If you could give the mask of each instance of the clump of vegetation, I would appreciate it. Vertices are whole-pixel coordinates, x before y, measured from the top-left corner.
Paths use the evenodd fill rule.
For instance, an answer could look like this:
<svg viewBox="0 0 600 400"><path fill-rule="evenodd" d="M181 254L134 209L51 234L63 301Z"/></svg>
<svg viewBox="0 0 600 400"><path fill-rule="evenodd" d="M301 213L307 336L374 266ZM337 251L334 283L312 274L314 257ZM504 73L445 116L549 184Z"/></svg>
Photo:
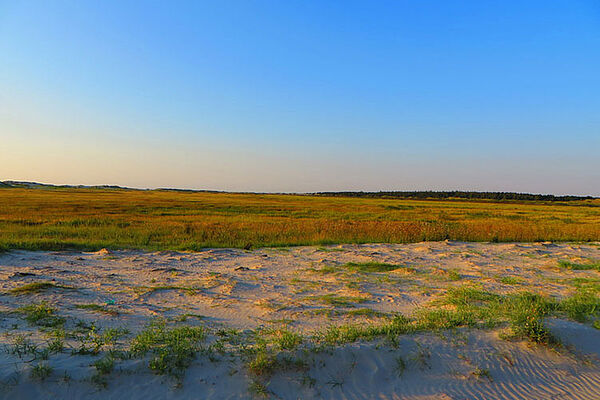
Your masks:
<svg viewBox="0 0 600 400"><path fill-rule="evenodd" d="M29 354L35 355L37 352L37 347L27 336L23 334L18 334L15 338L12 346L9 351L11 355L12 354L22 358L26 355L31 355Z"/></svg>
<svg viewBox="0 0 600 400"><path fill-rule="evenodd" d="M43 363L36 364L31 370L30 375L32 379L43 381L50 376L53 370L51 366L46 363L41 362Z"/></svg>
<svg viewBox="0 0 600 400"><path fill-rule="evenodd" d="M484 291L474 287L462 286L463 287L449 288L444 299L444 303L461 307L472 306L477 304L481 304L499 299L499 295Z"/></svg>
<svg viewBox="0 0 600 400"><path fill-rule="evenodd" d="M415 269L413 268L401 265L387 263L373 262L368 262L358 263L350 262L342 266L348 269L360 272L368 273L379 272L387 272L400 270L411 273L415 273Z"/></svg>
<svg viewBox="0 0 600 400"><path fill-rule="evenodd" d="M582 291L564 300L560 304L560 309L565 312L568 316L570 318L580 322L584 322L588 320L590 316L600 313L600 299L596 294L585 291Z"/></svg>
<svg viewBox="0 0 600 400"><path fill-rule="evenodd" d="M177 378L182 378L185 371L191 363L200 349L200 344L205 338L205 329L202 327L191 327L187 326L170 328L166 327L164 322L158 322L151 325L146 329L137 335L132 341L130 349L133 355L142 356L150 352L152 355L149 365L150 369L159 374L167 374Z"/></svg>
<svg viewBox="0 0 600 400"><path fill-rule="evenodd" d="M267 376L271 375L274 370L276 366L277 362L276 358L265 349L267 348L262 348L257 351L254 357L247 363L247 367L250 372L255 375L261 377Z"/></svg>
<svg viewBox="0 0 600 400"><path fill-rule="evenodd" d="M559 267L562 268L572 270L593 270L600 271L600 262L596 261L591 261L587 263L577 263L565 260L560 260L558 263Z"/></svg>
<svg viewBox="0 0 600 400"><path fill-rule="evenodd" d="M35 282L23 285L9 290L9 293L15 295L20 295L38 293L53 288L63 288L63 286L56 285L55 283L51 282L43 281L45 282Z"/></svg>
<svg viewBox="0 0 600 400"><path fill-rule="evenodd" d="M326 295L321 295L311 296L307 298L310 300L315 301L336 307L354 307L354 303L362 303L368 300L364 297L352 296L348 296L333 294L324 294Z"/></svg>
<svg viewBox="0 0 600 400"><path fill-rule="evenodd" d="M504 284L511 285L515 285L520 284L524 281L522 279L517 277L511 276L504 276L506 277L501 277L499 281Z"/></svg>
<svg viewBox="0 0 600 400"><path fill-rule="evenodd" d="M65 319L56 315L56 309L45 302L27 305L17 309L18 312L24 315L26 321L33 325L48 327L57 327L61 326L65 323Z"/></svg>
<svg viewBox="0 0 600 400"><path fill-rule="evenodd" d="M484 378L489 379L487 380L492 381L491 373L490 373L489 369L485 369L478 367L474 370L472 371L472 375L479 379Z"/></svg>
<svg viewBox="0 0 600 400"><path fill-rule="evenodd" d="M558 339L551 334L543 322L543 318L547 316L552 310L556 309L555 303L539 295L525 292L508 298L504 305L507 315L509 319L511 328L515 336L527 338L534 342L544 344L559 344Z"/></svg>
<svg viewBox="0 0 600 400"><path fill-rule="evenodd" d="M302 342L302 336L298 334L285 329L280 329L275 332L275 341L278 346L281 350L295 350Z"/></svg>
<svg viewBox="0 0 600 400"><path fill-rule="evenodd" d="M106 376L112 372L114 368L114 359L110 354L104 357L95 361L92 365L96 368L96 372L91 378L92 382L99 386L106 387L107 383Z"/></svg>
<svg viewBox="0 0 600 400"><path fill-rule="evenodd" d="M249 392L254 396L262 397L264 398L269 397L269 391L265 384L257 380L252 380L248 388Z"/></svg>
<svg viewBox="0 0 600 400"><path fill-rule="evenodd" d="M101 350L106 349L113 350L117 340L128 334L130 332L125 328L115 328L99 329L93 322L90 326L80 322L75 338L79 341L79 347L72 353L81 355L88 354L98 354Z"/></svg>

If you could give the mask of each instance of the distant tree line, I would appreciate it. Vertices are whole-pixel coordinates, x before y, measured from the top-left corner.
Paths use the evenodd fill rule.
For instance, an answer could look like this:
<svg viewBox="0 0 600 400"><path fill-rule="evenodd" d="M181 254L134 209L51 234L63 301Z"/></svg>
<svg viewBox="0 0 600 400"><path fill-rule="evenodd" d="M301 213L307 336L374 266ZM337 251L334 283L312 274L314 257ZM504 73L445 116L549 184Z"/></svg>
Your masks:
<svg viewBox="0 0 600 400"><path fill-rule="evenodd" d="M535 201L573 201L595 199L591 196L574 196L570 195L562 196L558 196L547 194L537 194L504 192L482 192L460 191L391 191L369 192L322 192L312 193L312 195L322 196L343 197L378 198L401 199L454 199L495 200L499 201L506 200Z"/></svg>

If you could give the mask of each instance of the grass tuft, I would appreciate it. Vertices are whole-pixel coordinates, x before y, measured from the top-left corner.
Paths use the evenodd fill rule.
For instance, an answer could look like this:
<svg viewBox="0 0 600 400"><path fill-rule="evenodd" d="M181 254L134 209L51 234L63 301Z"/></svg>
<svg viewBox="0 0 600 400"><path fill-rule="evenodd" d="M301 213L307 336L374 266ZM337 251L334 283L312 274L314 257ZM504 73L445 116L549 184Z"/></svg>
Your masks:
<svg viewBox="0 0 600 400"><path fill-rule="evenodd" d="M575 263L570 261L564 260L559 260L558 264L560 268L572 270L593 270L600 271L600 262L596 261L585 263Z"/></svg>
<svg viewBox="0 0 600 400"><path fill-rule="evenodd" d="M195 357L200 348L200 344L205 338L205 329L202 327L193 327L185 326L181 327L167 328L163 322L158 322L150 326L135 337L132 342L131 347L132 354L139 356L143 356L149 352L153 354L149 364L150 369L159 374L167 374L177 378L182 378L185 371Z"/></svg>
<svg viewBox="0 0 600 400"><path fill-rule="evenodd" d="M20 295L38 293L53 288L64 288L52 282L34 282L27 284L9 290L9 293L15 295Z"/></svg>
<svg viewBox="0 0 600 400"><path fill-rule="evenodd" d="M57 327L61 326L65 323L65 319L56 315L56 309L45 302L34 304L32 304L18 308L16 311L24 315L26 321L33 325L48 327Z"/></svg>
<svg viewBox="0 0 600 400"><path fill-rule="evenodd" d="M392 264L388 263L372 262L368 262L360 263L348 262L343 267L353 270L366 273L371 273L388 272L400 270L411 273L415 273L415 269L407 266Z"/></svg>

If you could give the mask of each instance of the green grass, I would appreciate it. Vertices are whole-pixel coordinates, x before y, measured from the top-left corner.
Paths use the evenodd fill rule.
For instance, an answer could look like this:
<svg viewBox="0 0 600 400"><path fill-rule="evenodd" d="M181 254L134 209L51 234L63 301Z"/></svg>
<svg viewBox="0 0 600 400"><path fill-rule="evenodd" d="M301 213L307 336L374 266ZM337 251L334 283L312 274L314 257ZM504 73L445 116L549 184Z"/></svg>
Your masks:
<svg viewBox="0 0 600 400"><path fill-rule="evenodd" d="M29 322L30 324L45 327L57 327L61 326L65 323L65 319L56 315L56 309L45 302L27 305L17 309L18 312L24 315L25 320Z"/></svg>
<svg viewBox="0 0 600 400"><path fill-rule="evenodd" d="M568 269L573 270L593 270L600 271L600 262L596 261L591 261L587 263L575 263L570 261L564 260L560 260L558 264L560 268Z"/></svg>
<svg viewBox="0 0 600 400"><path fill-rule="evenodd" d="M206 328L201 326L169 325L163 320L156 321L127 341L116 341L129 333L119 328L102 329L81 323L76 330L70 331L69 337L80 341L83 348L73 354L101 354L93 363L96 372L90 379L99 386L107 386L107 377L114 368L115 360L130 357L147 358L149 368L157 374L166 374L182 382L186 370L198 354L205 354L211 362L223 357L240 357L252 379L267 388L268 381L273 374L288 369L305 372L309 364L305 356L311 353L358 341L370 341L383 339L394 347L399 347L399 335L452 330L458 328L502 328L506 339L518 338L549 346L560 346L560 341L550 333L544 322L547 317L567 318L586 323L600 329L600 299L597 294L581 290L569 297L557 299L530 292L503 294L492 293L480 287L464 286L449 289L440 299L416 311L411 315L382 315L379 323L359 323L329 326L310 335L303 335L288 328L261 328L251 331ZM23 358L32 355L39 360L48 358L51 353L63 351L65 332L57 328L50 336L62 340L41 350L25 335L17 336L9 352ZM44 303L24 307L21 311L35 324L56 316L55 310ZM430 350L421 346L409 359L424 368L430 367ZM47 373L46 364L39 364L36 379L45 379L52 371ZM491 379L485 369L475 368L473 374L478 377ZM400 357L397 361L397 371L400 376L406 367L406 361ZM363 315L362 309L355 309L357 315Z"/></svg>
<svg viewBox="0 0 600 400"><path fill-rule="evenodd" d="M9 293L15 295L19 295L32 294L42 292L54 288L66 288L65 286L57 285L53 282L49 282L43 281L45 282L35 282L23 285L9 290Z"/></svg>
<svg viewBox="0 0 600 400"><path fill-rule="evenodd" d="M347 296L332 294L321 295L309 296L308 299L314 301L329 305L336 307L353 307L357 303L363 303L367 301L367 299L363 297L353 296Z"/></svg>
<svg viewBox="0 0 600 400"><path fill-rule="evenodd" d="M98 374L103 375L107 375L111 373L114 367L114 360L111 356L107 356L100 359L96 360L93 364L96 369Z"/></svg>
<svg viewBox="0 0 600 400"><path fill-rule="evenodd" d="M159 374L167 374L177 378L181 379L186 368L190 365L196 354L200 349L200 344L205 338L205 329L202 327L191 327L187 326L170 328L166 327L164 323L159 322L152 325L137 335L133 340L131 346L131 352L135 355L144 355L148 353L152 354L149 364L150 369Z"/></svg>
<svg viewBox="0 0 600 400"><path fill-rule="evenodd" d="M506 277L502 277L498 280L502 283L508 285L515 285L523 283L523 279L518 277L510 276L504 276Z"/></svg>
<svg viewBox="0 0 600 400"><path fill-rule="evenodd" d="M590 317L600 313L600 298L593 293L582 291L564 300L560 304L560 310L566 313L568 317L580 322L586 322Z"/></svg>
<svg viewBox="0 0 600 400"><path fill-rule="evenodd" d="M302 336L298 334L284 329L276 331L275 338L275 342L281 350L295 350L303 342Z"/></svg>
<svg viewBox="0 0 600 400"><path fill-rule="evenodd" d="M348 269L360 272L368 273L383 272L389 272L398 270L402 269L401 270L412 273L416 271L413 268L400 265L386 263L374 262L367 262L359 263L349 262L342 266Z"/></svg>
<svg viewBox="0 0 600 400"><path fill-rule="evenodd" d="M247 363L247 367L250 373L256 376L262 377L271 375L276 367L277 363L276 358L265 350L259 350L251 360Z"/></svg>
<svg viewBox="0 0 600 400"><path fill-rule="evenodd" d="M171 290L180 291L185 293L189 295L194 295L203 288L188 287L172 285L161 285L159 286L150 286L152 287L144 286L138 286L133 288L134 292L141 294L146 294L161 291L166 291Z"/></svg>

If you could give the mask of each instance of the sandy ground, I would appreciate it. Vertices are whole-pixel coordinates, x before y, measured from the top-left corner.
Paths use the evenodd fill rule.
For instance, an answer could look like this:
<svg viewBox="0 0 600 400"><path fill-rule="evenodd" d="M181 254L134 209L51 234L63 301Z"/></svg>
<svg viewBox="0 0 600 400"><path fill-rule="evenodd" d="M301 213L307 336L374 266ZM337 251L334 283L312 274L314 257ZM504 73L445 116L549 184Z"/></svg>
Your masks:
<svg viewBox="0 0 600 400"><path fill-rule="evenodd" d="M28 376L33 362L10 353L17 336L26 335L36 342L43 342L45 336L12 311L26 304L43 301L55 306L68 321L92 322L102 327L126 327L133 335L157 317L210 326L243 329L285 325L290 329L309 333L333 324L377 322L396 312L407 314L443 295L448 287L475 283L498 294L526 290L562 297L573 292L576 281L600 279L600 271L574 271L558 268L558 260L581 262L600 259L599 244L507 244L435 242L411 244L380 244L245 250L211 249L200 252L37 252L13 251L0 255L0 343L5 351L0 352L0 399L116 398L149 399L249 398L248 376L240 362L232 359L215 361L199 355L187 372L181 387L175 387L167 377L151 374L145 360L127 360L116 367L105 389L90 384L95 356L64 353L50 356L53 374L42 383ZM384 343L358 343L308 357L309 371L275 373L268 383L271 398L488 399L600 399L600 331L588 325L553 319L548 325L572 350L566 353L524 343L502 341L494 331L463 331L402 336L397 348ZM363 263L372 261L397 264L407 267L387 273L358 273L343 266L349 262ZM31 282L52 282L58 286L36 293L16 295L8 291ZM76 304L102 304L110 313L75 308ZM397 368L399 356L407 362L403 372ZM357 308L376 311L356 315Z"/></svg>

